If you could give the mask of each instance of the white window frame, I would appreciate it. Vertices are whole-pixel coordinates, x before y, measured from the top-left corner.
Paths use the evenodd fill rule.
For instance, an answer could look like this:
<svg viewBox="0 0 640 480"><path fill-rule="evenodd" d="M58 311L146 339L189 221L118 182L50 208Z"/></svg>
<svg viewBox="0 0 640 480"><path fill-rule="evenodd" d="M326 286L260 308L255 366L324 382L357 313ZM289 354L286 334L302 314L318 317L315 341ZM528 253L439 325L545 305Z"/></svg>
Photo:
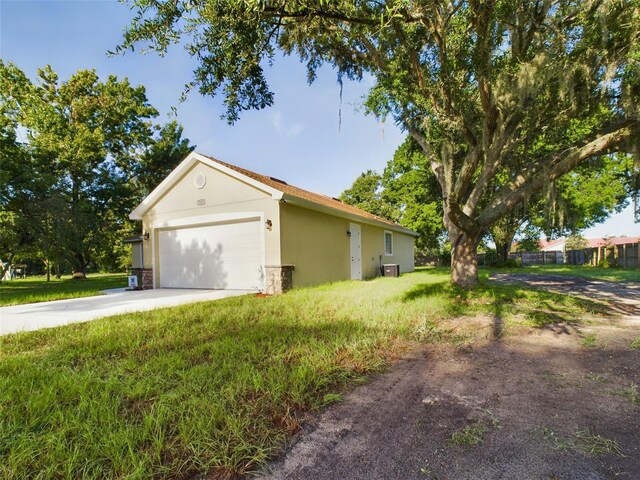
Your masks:
<svg viewBox="0 0 640 480"><path fill-rule="evenodd" d="M393 256L394 249L393 232L385 230L383 236L383 241L384 255L387 256ZM387 252L387 241L386 243L387 234L389 235L391 240L390 245L390 252Z"/></svg>

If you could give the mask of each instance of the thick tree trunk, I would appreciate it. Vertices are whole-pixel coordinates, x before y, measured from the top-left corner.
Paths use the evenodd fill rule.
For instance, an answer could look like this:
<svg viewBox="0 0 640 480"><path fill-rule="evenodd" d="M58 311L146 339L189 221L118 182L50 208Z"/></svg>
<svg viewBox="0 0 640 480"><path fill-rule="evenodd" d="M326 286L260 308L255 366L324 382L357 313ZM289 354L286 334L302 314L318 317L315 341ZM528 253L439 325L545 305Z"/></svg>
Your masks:
<svg viewBox="0 0 640 480"><path fill-rule="evenodd" d="M515 235L521 224L520 218L525 214L520 215L512 212L512 213L508 215L491 226L490 232L496 247L496 261L503 264L507 262L509 254Z"/></svg>
<svg viewBox="0 0 640 480"><path fill-rule="evenodd" d="M82 279L86 278L86 269L87 263L82 253L76 253L73 255L74 261L72 278L77 279Z"/></svg>
<svg viewBox="0 0 640 480"><path fill-rule="evenodd" d="M507 263L508 259L511 243L503 242L496 242L496 258L499 263Z"/></svg>
<svg viewBox="0 0 640 480"><path fill-rule="evenodd" d="M447 228L451 245L451 279L454 284L462 288L471 288L478 284L478 273L477 248L480 238L479 234L468 233L463 231L459 228L449 221L447 224Z"/></svg>

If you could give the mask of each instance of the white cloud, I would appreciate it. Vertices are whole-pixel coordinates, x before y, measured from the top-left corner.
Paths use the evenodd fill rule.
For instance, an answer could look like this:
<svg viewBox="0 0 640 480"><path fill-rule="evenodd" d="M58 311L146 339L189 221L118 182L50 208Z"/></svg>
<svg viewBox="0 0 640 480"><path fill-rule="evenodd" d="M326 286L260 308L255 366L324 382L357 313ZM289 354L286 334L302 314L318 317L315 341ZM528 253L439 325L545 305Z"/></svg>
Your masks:
<svg viewBox="0 0 640 480"><path fill-rule="evenodd" d="M299 123L288 125L283 121L283 116L281 111L275 111L270 114L271 125L280 137L291 138L297 137L304 129L303 124Z"/></svg>

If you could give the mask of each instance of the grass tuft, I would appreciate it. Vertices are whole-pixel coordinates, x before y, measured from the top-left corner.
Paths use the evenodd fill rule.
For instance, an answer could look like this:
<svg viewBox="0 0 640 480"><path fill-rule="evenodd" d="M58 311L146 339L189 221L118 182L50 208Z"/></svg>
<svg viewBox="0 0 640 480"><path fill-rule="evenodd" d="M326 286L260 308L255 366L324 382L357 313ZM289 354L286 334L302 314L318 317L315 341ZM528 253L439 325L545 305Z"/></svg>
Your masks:
<svg viewBox="0 0 640 480"><path fill-rule="evenodd" d="M588 429L574 433L574 435L578 442L578 448L588 455L596 457L603 455L609 455L622 456L622 452L620 444L618 441L604 437L603 436L591 433Z"/></svg>
<svg viewBox="0 0 640 480"><path fill-rule="evenodd" d="M633 384L628 388L613 391L612 394L622 397L626 399L633 404L640 405L640 393L638 390L638 385Z"/></svg>
<svg viewBox="0 0 640 480"><path fill-rule="evenodd" d="M453 433L450 440L451 444L461 446L475 446L480 444L484 441L484 437L488 430L487 426L482 420L458 430Z"/></svg>
<svg viewBox="0 0 640 480"><path fill-rule="evenodd" d="M553 450L565 452L570 450L579 451L594 457L605 455L623 456L621 447L619 442L591 432L588 428L574 433L571 438L564 438L556 433L549 427L545 427L541 429L543 438L549 444Z"/></svg>
<svg viewBox="0 0 640 480"><path fill-rule="evenodd" d="M597 347L598 343L598 338L596 334L594 333L593 333L583 336L579 343L584 347L589 348L593 348Z"/></svg>
<svg viewBox="0 0 640 480"><path fill-rule="evenodd" d="M551 448L556 451L560 451L564 452L574 447L574 444L570 441L561 437L557 434L549 427L544 427L542 430L542 434L543 438L546 442L550 444Z"/></svg>
<svg viewBox="0 0 640 480"><path fill-rule="evenodd" d="M640 336L638 336L631 342L629 348L633 350L640 349Z"/></svg>

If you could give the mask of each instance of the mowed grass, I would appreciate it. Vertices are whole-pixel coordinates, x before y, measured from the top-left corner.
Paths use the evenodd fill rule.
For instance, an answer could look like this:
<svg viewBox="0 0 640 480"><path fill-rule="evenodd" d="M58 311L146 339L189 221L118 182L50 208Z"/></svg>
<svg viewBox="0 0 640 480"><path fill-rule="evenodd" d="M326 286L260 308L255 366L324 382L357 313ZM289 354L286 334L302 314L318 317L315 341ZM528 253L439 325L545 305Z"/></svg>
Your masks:
<svg viewBox="0 0 640 480"><path fill-rule="evenodd" d="M0 306L23 304L99 295L101 291L113 288L127 287L127 276L123 274L89 274L86 279L74 280L70 276L56 279L53 275L48 283L46 277L42 276L4 281L0 284Z"/></svg>
<svg viewBox="0 0 640 480"><path fill-rule="evenodd" d="M413 341L462 343L473 341L488 333L463 317L481 315L540 321L540 305L545 305L547 322L588 313L589 304L559 295L485 283L472 294L450 287L446 270L427 269L397 278L384 278L363 282L346 282L292 291L285 295L262 298L249 296L113 317L82 324L0 337L0 478L9 480L74 478L188 479L198 474L215 479L228 479L255 469L280 450L285 439L298 430L306 415L338 400L345 389L365 380L369 373L381 371Z"/></svg>
<svg viewBox="0 0 640 480"><path fill-rule="evenodd" d="M519 268L503 269L491 270L497 273L522 273L533 274L556 275L564 275L612 281L632 281L636 282L640 281L640 269L603 268L601 267L564 265L533 265Z"/></svg>

